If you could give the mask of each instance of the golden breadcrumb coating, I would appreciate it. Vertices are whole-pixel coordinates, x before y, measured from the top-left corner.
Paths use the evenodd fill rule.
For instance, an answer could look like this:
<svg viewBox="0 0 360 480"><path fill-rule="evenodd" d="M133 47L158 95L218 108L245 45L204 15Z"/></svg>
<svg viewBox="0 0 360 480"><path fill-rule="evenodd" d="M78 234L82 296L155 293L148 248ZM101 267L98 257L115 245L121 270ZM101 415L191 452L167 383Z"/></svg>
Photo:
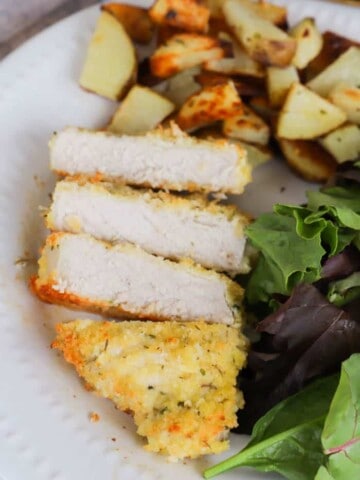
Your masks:
<svg viewBox="0 0 360 480"><path fill-rule="evenodd" d="M167 455L173 459L192 458L205 454L221 452L228 447L227 432L237 425L236 411L244 405L243 396L236 388L237 372L245 365L248 342L237 328L219 324L209 324L198 322L179 323L175 322L125 321L121 322L77 320L69 323L57 325L57 337L52 346L62 351L66 360L75 366L78 373L96 393L113 401L120 410L132 413L137 427L137 433L147 439L146 450Z"/></svg>

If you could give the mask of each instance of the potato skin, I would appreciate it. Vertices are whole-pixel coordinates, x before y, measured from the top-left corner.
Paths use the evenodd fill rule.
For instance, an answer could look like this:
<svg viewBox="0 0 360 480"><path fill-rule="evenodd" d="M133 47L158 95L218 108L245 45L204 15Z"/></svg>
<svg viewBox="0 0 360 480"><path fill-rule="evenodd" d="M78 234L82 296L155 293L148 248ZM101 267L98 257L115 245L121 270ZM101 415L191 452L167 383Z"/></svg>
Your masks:
<svg viewBox="0 0 360 480"><path fill-rule="evenodd" d="M117 3L106 3L101 6L101 10L111 14L121 23L132 40L141 44L149 44L154 34L154 25L148 14L147 10L142 8L129 5L125 5Z"/></svg>
<svg viewBox="0 0 360 480"><path fill-rule="evenodd" d="M153 6L149 9L149 15L154 22L162 25L166 25L191 32L205 33L208 29L208 25L210 14L210 10L200 2L196 0L157 0Z"/></svg>
<svg viewBox="0 0 360 480"><path fill-rule="evenodd" d="M334 158L315 141L294 140L278 139L278 142L286 161L293 171L302 178L308 181L322 183L326 182L333 174L335 172L337 164Z"/></svg>

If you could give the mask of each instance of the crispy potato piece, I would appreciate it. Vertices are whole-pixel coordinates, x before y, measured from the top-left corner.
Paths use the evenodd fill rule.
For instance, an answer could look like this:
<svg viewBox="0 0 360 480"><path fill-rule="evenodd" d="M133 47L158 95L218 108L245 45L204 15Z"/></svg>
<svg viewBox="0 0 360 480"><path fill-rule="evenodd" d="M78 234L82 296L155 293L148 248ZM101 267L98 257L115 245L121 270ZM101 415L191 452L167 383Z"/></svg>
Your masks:
<svg viewBox="0 0 360 480"><path fill-rule="evenodd" d="M211 37L197 34L188 33L175 35L168 40L165 45L163 45L156 50L150 59L151 70L154 75L161 78L165 78L173 75L181 71L203 63L210 60L224 57L224 51L221 47L219 41Z"/></svg>
<svg viewBox="0 0 360 480"><path fill-rule="evenodd" d="M98 20L95 31L89 44L86 58L79 82L81 87L87 90L94 92L111 99L118 100L122 98L135 81L137 68L137 64L135 50L132 42L121 23L112 15L103 10Z"/></svg>
<svg viewBox="0 0 360 480"><path fill-rule="evenodd" d="M353 123L360 124L360 88L348 86L347 84L341 83L336 86L330 93L328 99L334 104L343 110L346 114L349 121Z"/></svg>
<svg viewBox="0 0 360 480"><path fill-rule="evenodd" d="M221 18L223 17L223 13L222 9L224 0L205 0L205 3L210 12L210 17L217 18Z"/></svg>
<svg viewBox="0 0 360 480"><path fill-rule="evenodd" d="M331 132L323 138L319 140L322 146L335 158L338 163L341 163L350 160L356 160L360 155L360 129L358 125L347 124Z"/></svg>
<svg viewBox="0 0 360 480"><path fill-rule="evenodd" d="M227 34L223 33L219 36L221 41L231 42L233 54L232 58L224 58L207 61L204 65L203 69L227 75L237 75L250 77L261 78L265 76L265 71L264 67L250 57L237 41Z"/></svg>
<svg viewBox="0 0 360 480"><path fill-rule="evenodd" d="M224 120L223 125L223 132L227 137L234 138L250 143L265 145L268 143L270 135L270 128L265 122L248 107L243 106L243 111L235 114Z"/></svg>
<svg viewBox="0 0 360 480"><path fill-rule="evenodd" d="M345 82L350 86L354 86L358 87L360 84L360 47L350 47L347 51L340 56L323 71L309 82L308 81L307 86L320 95L326 97L328 96L331 90L333 90L335 86L341 82Z"/></svg>
<svg viewBox="0 0 360 480"><path fill-rule="evenodd" d="M200 73L200 68L197 66L183 71L175 75L168 80L167 86L164 92L164 95L175 104L177 108L181 108L185 101L192 95L201 90L201 84L195 79L196 75Z"/></svg>
<svg viewBox="0 0 360 480"><path fill-rule="evenodd" d="M337 107L299 83L295 83L290 89L280 113L277 128L277 136L282 138L291 139L313 139L326 133L338 127L346 121L346 114Z"/></svg>
<svg viewBox="0 0 360 480"><path fill-rule="evenodd" d="M130 91L116 111L107 129L113 133L133 135L145 133L154 128L159 124L175 109L175 105L166 98L151 89L141 86L135 85Z"/></svg>
<svg viewBox="0 0 360 480"><path fill-rule="evenodd" d="M270 22L277 26L286 27L287 25L287 11L286 7L276 5L264 0L252 1L254 0L241 0L241 3L251 10L257 15Z"/></svg>
<svg viewBox="0 0 360 480"><path fill-rule="evenodd" d="M266 76L267 82L267 87L268 97L270 101L271 106L276 107L280 107L283 103L290 88L293 83L297 83L300 81L298 73L296 69L293 65L284 68L274 67L268 67Z"/></svg>
<svg viewBox="0 0 360 480"><path fill-rule="evenodd" d="M276 5L263 0L258 1L246 0L242 0L245 5L255 13L265 19L278 26L285 27L287 24L287 10L285 7ZM206 3L211 13L211 17L218 19L223 17L223 13L222 9L224 0L207 0Z"/></svg>
<svg viewBox="0 0 360 480"><path fill-rule="evenodd" d="M156 76L152 74L150 66L150 57L146 57L141 61L139 62L138 67L137 80L137 84L150 87L153 87L160 84L165 82L165 80Z"/></svg>
<svg viewBox="0 0 360 480"><path fill-rule="evenodd" d="M157 32L157 46L160 46L165 43L173 36L179 34L184 33L182 29L177 28L170 26L166 24L161 24L163 25L158 25Z"/></svg>
<svg viewBox="0 0 360 480"><path fill-rule="evenodd" d="M249 101L249 105L252 109L257 114L263 119L268 123L274 114L274 110L272 106L270 104L268 97L267 97L260 95L259 96L255 96L250 99Z"/></svg>
<svg viewBox="0 0 360 480"><path fill-rule="evenodd" d="M248 163L250 164L253 169L269 161L274 158L274 154L271 149L267 146L261 145L255 145L244 142L239 142L240 146L241 146L246 150L247 154ZM229 139L231 143L235 139Z"/></svg>
<svg viewBox="0 0 360 480"><path fill-rule="evenodd" d="M229 77L227 75L215 72L201 71L195 76L195 80L203 87L218 85L226 83L229 81Z"/></svg>
<svg viewBox="0 0 360 480"><path fill-rule="evenodd" d="M306 80L309 81L324 70L340 56L352 46L360 46L360 43L354 41L345 37L343 37L336 33L329 31L327 31L322 34L323 40L323 45L319 54L310 62L306 68Z"/></svg>
<svg viewBox="0 0 360 480"><path fill-rule="evenodd" d="M266 66L271 65L282 67L289 65L296 51L296 40L292 38L279 28L253 11L244 0L225 0L223 7L224 14L227 22L234 31L235 35L246 50L253 59Z"/></svg>
<svg viewBox="0 0 360 480"><path fill-rule="evenodd" d="M273 158L274 154L271 149L267 146L259 145L255 145L244 142L237 139L231 138L226 137L217 125L214 125L209 127L204 128L196 132L196 136L200 138L209 139L222 139L237 145L246 150L248 163L254 168L265 163Z"/></svg>
<svg viewBox="0 0 360 480"><path fill-rule="evenodd" d="M325 182L332 176L336 169L337 164L334 158L315 141L278 139L279 145L288 164L293 170L293 171L306 180L320 183Z"/></svg>
<svg viewBox="0 0 360 480"><path fill-rule="evenodd" d="M210 14L210 10L200 2L196 0L157 0L154 5L150 8L149 13L150 17L155 23L168 25L192 32L205 33L208 28L208 23Z"/></svg>
<svg viewBox="0 0 360 480"><path fill-rule="evenodd" d="M226 119L236 111L242 111L242 103L233 82L230 81L226 84L222 84L204 88L190 97L181 108L176 119L177 124L184 130L189 131L195 130L220 120Z"/></svg>
<svg viewBox="0 0 360 480"><path fill-rule="evenodd" d="M250 143L240 142L241 146L246 149L248 161L252 168L255 168L260 166L274 158L274 153L268 146L262 145L253 145Z"/></svg>
<svg viewBox="0 0 360 480"><path fill-rule="evenodd" d="M301 69L305 68L311 60L315 58L318 55L322 48L323 42L322 34L318 29L313 18L308 17L303 19L292 28L289 32L290 36L296 39L297 43L296 52L292 60L292 64Z"/></svg>
<svg viewBox="0 0 360 480"><path fill-rule="evenodd" d="M149 44L154 34L154 25L148 14L147 10L142 8L118 3L110 3L101 5L101 9L113 15L117 20L121 22L125 30L133 41L143 44Z"/></svg>
<svg viewBox="0 0 360 480"><path fill-rule="evenodd" d="M194 77L197 82L203 87L217 85L229 82L229 77L223 74L219 73L206 71L202 71ZM231 78L240 96L247 96L249 97L259 95L262 93L263 89L258 85L242 79L237 79Z"/></svg>
<svg viewBox="0 0 360 480"><path fill-rule="evenodd" d="M232 35L232 30L226 22L224 17L222 16L220 17L210 17L209 22L209 24L208 35L216 37L220 34L225 33Z"/></svg>

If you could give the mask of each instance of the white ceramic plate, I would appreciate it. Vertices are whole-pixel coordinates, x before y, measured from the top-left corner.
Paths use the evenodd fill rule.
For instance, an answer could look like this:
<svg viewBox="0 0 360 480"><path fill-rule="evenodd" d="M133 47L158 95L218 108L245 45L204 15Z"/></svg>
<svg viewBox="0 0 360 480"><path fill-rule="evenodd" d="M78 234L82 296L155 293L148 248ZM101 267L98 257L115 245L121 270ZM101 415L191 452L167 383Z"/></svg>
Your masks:
<svg viewBox="0 0 360 480"><path fill-rule="evenodd" d="M47 205L55 180L48 168L47 142L52 131L68 125L95 127L103 125L115 108L115 104L81 90L77 84L87 45L98 14L98 7L82 11L50 28L28 42L2 62L0 71L0 298L0 480L99 480L200 479L202 470L237 451L247 440L233 434L231 451L221 455L177 464L168 463L165 458L147 453L141 447L141 441L136 434L130 417L115 410L111 403L86 392L73 370L49 346L53 336L53 323L78 316L62 308L43 305L29 294L27 284L28 276L34 268L34 263L24 267L14 264L18 258L35 258L45 234L38 206ZM280 161L274 161L256 171L255 181L237 203L254 214L269 209L274 202L301 202L309 185L296 179ZM288 1L291 23L304 16L316 16L321 29L332 29L359 40L360 9L313 1ZM264 475L244 470L226 474L222 478L264 479ZM97 412L100 416L99 423L89 423L89 412Z"/></svg>

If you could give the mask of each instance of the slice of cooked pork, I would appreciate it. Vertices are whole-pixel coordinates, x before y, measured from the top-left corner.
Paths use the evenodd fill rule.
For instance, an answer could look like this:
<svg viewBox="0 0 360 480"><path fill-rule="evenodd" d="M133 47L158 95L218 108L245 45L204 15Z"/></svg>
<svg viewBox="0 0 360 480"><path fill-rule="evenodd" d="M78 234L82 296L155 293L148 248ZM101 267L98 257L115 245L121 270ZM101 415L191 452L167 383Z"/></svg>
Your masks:
<svg viewBox="0 0 360 480"><path fill-rule="evenodd" d="M74 128L66 128L53 136L50 143L51 159L51 168L56 172L63 175L75 175L82 174L100 179L156 188L163 188L178 191L186 190L193 191L241 193L251 177L250 167L247 161L245 150L224 140L202 140L188 136L176 128L149 133L144 136L119 136L105 132L97 132Z"/></svg>
<svg viewBox="0 0 360 480"><path fill-rule="evenodd" d="M170 319L183 321L200 320L228 324L237 323L240 319L240 308L243 292L241 287L224 275L203 268L188 261L175 262L151 255L140 248L128 243L114 245L97 240L86 234L54 233L48 237L40 259L38 277L32 280L33 288L40 298L51 303L56 303L85 310L96 311L115 316L129 316L162 320Z"/></svg>
<svg viewBox="0 0 360 480"><path fill-rule="evenodd" d="M237 211L236 207L222 206L215 202L209 202L199 195L186 198L166 193L134 189L129 187L100 182L94 183L68 179L57 183L53 196L53 202L46 218L47 227L51 230L88 233L101 240L116 242L128 241L140 246L148 252L177 260L188 257L206 267L235 274L241 272L245 245L244 228L249 220Z"/></svg>
<svg viewBox="0 0 360 480"><path fill-rule="evenodd" d="M237 425L236 412L244 403L241 392L236 390L236 377L239 369L244 366L248 342L235 327L197 322L180 323L174 322L144 322L138 321L126 322L101 322L86 320L79 320L57 326L57 337L52 346L63 352L65 359L75 366L78 373L94 391L104 397L112 400L119 409L133 414L138 434L147 438L146 450L164 454L176 459L220 452L228 447L228 431Z"/></svg>

